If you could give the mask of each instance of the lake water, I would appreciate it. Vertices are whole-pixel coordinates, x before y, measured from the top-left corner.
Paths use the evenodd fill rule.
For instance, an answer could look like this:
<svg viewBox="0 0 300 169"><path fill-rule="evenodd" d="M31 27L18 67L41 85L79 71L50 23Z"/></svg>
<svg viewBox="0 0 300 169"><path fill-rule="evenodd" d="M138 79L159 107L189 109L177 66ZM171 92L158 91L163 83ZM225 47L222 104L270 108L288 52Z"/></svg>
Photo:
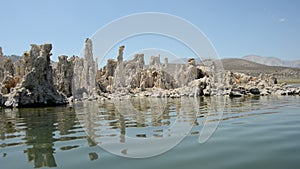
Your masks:
<svg viewBox="0 0 300 169"><path fill-rule="evenodd" d="M218 127L209 140L202 144L198 144L198 138L206 117L211 116L210 123L214 121L215 114L208 114L214 105L214 98L197 98L195 102L188 99L170 99L161 101L153 99L136 99L130 100L130 104L136 111L126 111L129 101L124 104L118 102L119 107L113 102L97 104L96 110L88 103L79 104L75 110L68 107L32 108L12 109L0 109L0 169L29 168L46 168L50 167L67 169L84 168L94 169L101 168L121 168L125 169L156 168L198 168L211 169L228 168L232 169L237 168L273 168L300 168L300 96L267 97L237 98L232 99L224 98L224 113ZM101 142L101 138L118 138L117 142L126 143L125 135L130 137L144 140L148 138L163 138L168 137L165 133L180 115L182 109L187 115L183 121L192 127L190 132L179 144L169 151L153 157L137 159L123 157L115 155L105 150L96 144ZM151 151L152 147L145 146L141 151ZM126 150L121 152L126 155Z"/></svg>

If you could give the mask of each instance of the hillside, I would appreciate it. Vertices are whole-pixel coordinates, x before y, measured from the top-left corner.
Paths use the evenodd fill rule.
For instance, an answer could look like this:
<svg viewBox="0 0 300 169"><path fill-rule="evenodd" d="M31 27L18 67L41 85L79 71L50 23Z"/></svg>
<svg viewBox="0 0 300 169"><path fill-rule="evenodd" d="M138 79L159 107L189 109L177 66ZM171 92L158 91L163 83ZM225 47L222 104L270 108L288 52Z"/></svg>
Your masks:
<svg viewBox="0 0 300 169"><path fill-rule="evenodd" d="M245 73L253 76L257 76L260 74L274 74L280 81L285 82L292 82L299 83L300 81L300 68L295 68L279 66L270 66L257 63L249 61L244 59L230 58L225 58L227 59L222 59L222 63L225 70L229 70L229 71Z"/></svg>
<svg viewBox="0 0 300 169"><path fill-rule="evenodd" d="M266 57L255 55L249 55L242 57L243 59L254 62L270 66L276 66L291 67L295 67L300 68L300 60L296 60L290 61L283 60L275 57Z"/></svg>
<svg viewBox="0 0 300 169"><path fill-rule="evenodd" d="M247 74L253 76L258 76L261 74L273 74L277 77L280 82L293 83L300 83L300 60L299 63L295 61L293 65L299 67L279 66L282 65L288 65L288 64L281 60L276 58L268 58L266 59L270 61L264 61L265 57L259 57L258 55L256 60L256 56L252 55L251 57L250 55L246 57L248 59L238 58L227 58L221 59L223 66L226 71L238 72ZM179 68L181 64L184 61L188 60L188 58L183 58L179 59L170 61L169 67L169 71L171 72L175 70L176 70L176 64ZM197 63L201 64L200 59L196 59L196 63ZM266 62L266 64L256 63L258 62L263 62L262 63ZM250 61L252 59L258 61L256 62ZM277 65L275 66L269 66L271 65ZM265 65L268 64L270 65Z"/></svg>

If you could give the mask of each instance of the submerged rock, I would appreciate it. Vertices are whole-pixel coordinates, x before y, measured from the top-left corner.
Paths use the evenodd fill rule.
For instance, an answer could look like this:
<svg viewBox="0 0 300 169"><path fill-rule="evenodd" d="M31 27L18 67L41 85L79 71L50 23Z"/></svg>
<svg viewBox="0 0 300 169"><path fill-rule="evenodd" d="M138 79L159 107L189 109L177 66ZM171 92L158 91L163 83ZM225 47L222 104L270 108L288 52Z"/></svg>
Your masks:
<svg viewBox="0 0 300 169"><path fill-rule="evenodd" d="M230 98L231 97L242 97L243 96L243 92L240 90L235 89L233 90L229 93Z"/></svg>

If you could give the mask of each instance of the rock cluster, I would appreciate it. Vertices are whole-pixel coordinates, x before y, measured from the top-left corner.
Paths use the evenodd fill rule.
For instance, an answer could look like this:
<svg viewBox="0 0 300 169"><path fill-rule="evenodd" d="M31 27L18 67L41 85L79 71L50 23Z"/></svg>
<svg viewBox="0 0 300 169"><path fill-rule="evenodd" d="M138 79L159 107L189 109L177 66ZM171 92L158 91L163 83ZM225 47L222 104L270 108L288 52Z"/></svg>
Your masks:
<svg viewBox="0 0 300 169"><path fill-rule="evenodd" d="M195 65L195 59L191 58L187 64L180 67L179 70L172 70L172 72L167 69L168 65L168 59L165 59L165 64L160 63L160 56L152 56L150 59L149 65L146 65L144 59L144 54L135 54L132 60L123 61L123 52L125 48L124 46L120 46L117 61L110 59L108 60L106 65L98 71L97 80L98 87L100 95L104 95L106 97L114 97L111 95L130 95L155 96L159 97L163 96L170 97L176 97L182 95L189 95L191 94L202 95L204 90L207 85L208 79L204 71Z"/></svg>
<svg viewBox="0 0 300 169"><path fill-rule="evenodd" d="M177 68L171 72L167 69L169 60L165 59L165 64L160 63L160 56L151 56L149 65L144 64L144 54L136 54L132 60L123 61L123 52L126 47L122 46L119 49L118 60L109 59L106 65L98 71L97 79L97 83L99 91L98 93L105 98L110 98L127 95L134 96L170 97L172 98L184 96L206 96L223 95L233 97L239 97L251 95L268 95L272 94L277 95L292 95L300 93L300 89L288 87L283 84L281 85L277 84L277 79L272 75L262 75L258 77L249 76L243 73L238 73L217 71L218 68L221 69L220 65L211 59L208 64L197 65L194 58L190 58L187 64L182 64Z"/></svg>
<svg viewBox="0 0 300 169"><path fill-rule="evenodd" d="M31 50L24 53L21 59L17 62L13 61L9 58L3 57L2 48L0 48L0 105L7 107L45 106L67 104L67 98L79 99L108 99L121 96L137 96L166 97L175 98L185 96L206 96L223 95L233 97L237 97L257 95L257 96L272 95L300 95L300 88L292 87L282 84L277 84L277 79L272 75L265 74L257 77L235 72L224 72L219 62L209 59L204 62L196 64L195 58L189 58L186 64L170 64L167 57L162 64L159 56L151 56L149 64L145 64L144 54L135 54L132 60L124 60L123 57L125 46L120 46L118 51L117 60L112 59L108 59L106 65L98 70L97 60L94 59L93 52L93 44L91 39L87 38L85 42L84 57L82 58L75 56L70 57L63 55L58 57L58 63L51 62L50 58L52 48L52 44L35 45L31 45Z"/></svg>
<svg viewBox="0 0 300 169"><path fill-rule="evenodd" d="M228 95L232 97L240 97L246 95L263 95L261 96L270 95L297 95L300 93L300 89L296 88L290 87L284 84L277 84L277 80L274 76L269 74L263 75L262 74L258 77L255 77L247 75L243 73L235 73L228 71L225 76L225 86L223 87L224 95Z"/></svg>
<svg viewBox="0 0 300 169"><path fill-rule="evenodd" d="M45 106L66 104L67 102L66 97L57 91L54 85L52 68L50 64L50 58L51 54L52 46L51 44L38 45L32 44L30 52L25 52L22 59L23 59L24 67L23 67L25 74L23 78L19 76L15 76L13 66L8 60L5 66L5 77L2 84L2 88L1 105L7 107L16 107L39 106Z"/></svg>

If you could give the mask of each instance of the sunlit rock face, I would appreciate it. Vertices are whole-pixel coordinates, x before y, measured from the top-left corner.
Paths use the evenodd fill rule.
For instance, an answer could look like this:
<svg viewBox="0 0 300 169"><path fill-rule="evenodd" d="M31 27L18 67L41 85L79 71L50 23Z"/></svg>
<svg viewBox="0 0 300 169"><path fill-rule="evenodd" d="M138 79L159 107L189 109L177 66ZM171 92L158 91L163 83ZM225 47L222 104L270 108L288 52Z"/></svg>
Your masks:
<svg viewBox="0 0 300 169"><path fill-rule="evenodd" d="M62 94L57 91L54 84L53 77L53 73L50 61L52 46L51 44L46 44L40 45L32 44L30 52L25 52L23 56L24 70L25 74L21 81L15 87L11 88L7 95L3 95L3 102L4 106L9 107L17 107L38 106L42 106L61 105L67 103L66 97Z"/></svg>
<svg viewBox="0 0 300 169"><path fill-rule="evenodd" d="M74 65L73 80L72 92L75 99L80 99L88 97L89 98L95 98L97 94L96 93L97 90L96 87L97 68L98 69L97 63L98 62L93 59L93 47L92 40L88 38L87 38L85 42L84 56L83 58L75 57L74 62L73 60Z"/></svg>

